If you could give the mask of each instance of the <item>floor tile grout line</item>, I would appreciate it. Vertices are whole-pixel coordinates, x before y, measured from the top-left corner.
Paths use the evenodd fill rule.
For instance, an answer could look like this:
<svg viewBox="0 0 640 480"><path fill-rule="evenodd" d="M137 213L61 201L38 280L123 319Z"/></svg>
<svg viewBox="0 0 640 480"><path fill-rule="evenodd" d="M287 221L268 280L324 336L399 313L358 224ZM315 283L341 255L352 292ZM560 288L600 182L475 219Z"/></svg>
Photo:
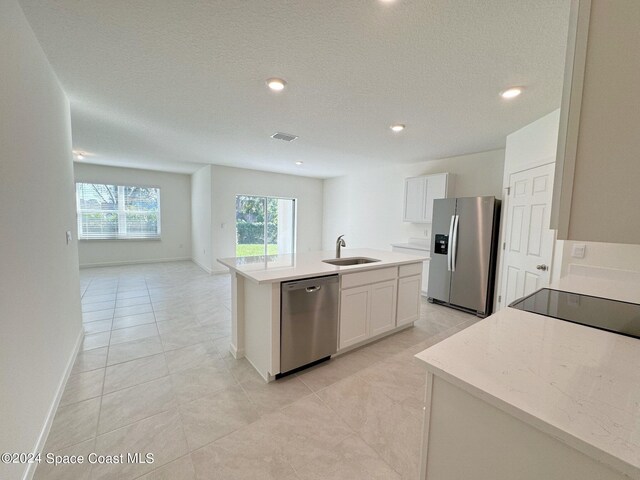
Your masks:
<svg viewBox="0 0 640 480"><path fill-rule="evenodd" d="M136 480L140 479L157 471L171 463L180 460L184 458L189 457L189 461L192 463L190 456L190 452L187 452L187 453L167 462L163 464L153 468L153 469L138 476L132 478L131 480Z"/></svg>
<svg viewBox="0 0 640 480"><path fill-rule="evenodd" d="M94 448L97 450L98 443L97 441L100 423L102 416L102 409L104 397L104 388L106 380L106 376L107 368L106 364L105 365L102 386L97 419L95 429L95 444ZM106 363L108 363L110 349L111 343L111 333L110 331L109 340L107 347L107 352ZM91 466L91 475L95 467L95 466ZM118 275L118 287L120 281ZM111 325L113 326L113 316ZM114 310L114 317L115 315L115 308Z"/></svg>
<svg viewBox="0 0 640 480"><path fill-rule="evenodd" d="M177 412L177 407L170 408L164 408L154 413L125 424L117 426L116 428L113 428L104 432L97 432L96 437L97 438L114 432L131 426L143 421L162 414L176 410Z"/></svg>
<svg viewBox="0 0 640 480"><path fill-rule="evenodd" d="M359 369L355 372L350 374L345 379L351 378L356 375L358 375L369 366L372 366L401 354L403 352L401 351L388 355L384 354L386 355L376 358L376 361L371 363L365 367ZM298 377L305 386L310 391L309 395L314 395L319 398L318 392L319 393L333 385L339 383L342 379L337 382L335 382L315 391L310 388L310 387L302 378ZM238 380L242 377L232 374L234 380L241 388L248 397L250 401L254 403L251 397L247 392L243 384ZM423 341L424 340L418 340L404 347L403 351L412 347ZM220 348L218 345L214 350L218 355L217 359L224 361L224 358L220 358ZM227 362L224 362L223 365L226 371L230 372L231 365ZM212 338L208 338L205 342L197 342L199 343L208 344L211 342ZM163 351L158 353L163 353L166 361L166 353L163 347ZM464 319L461 323L456 324L458 327L463 322L468 322ZM186 345L180 348L188 348L190 345ZM151 301L153 310L154 308L154 313L155 311L155 307ZM280 408L285 408L291 404L286 405ZM129 361L138 360L136 359L126 360ZM234 431L239 431L237 430L244 428L240 426L240 428ZM182 458L187 455L182 456L177 458ZM298 473L293 468L294 473ZM153 317L155 318L155 312ZM156 319L155 319L157 324L157 317ZM197 322L200 322L199 318ZM123 361L118 363L124 363ZM103 391L104 389L104 383L103 385ZM356 432L355 435L359 435ZM445 330L448 332L449 329ZM324 403L321 398L322 403ZM183 427L184 432L184 424ZM148 282L147 285L148 288ZM116 329L111 329L114 330ZM143 358L145 357L140 357ZM116 365L118 364L113 364ZM108 367L103 367L106 368ZM302 397L305 398L307 397ZM294 403L296 402L291 402ZM223 438L225 437L220 437Z"/></svg>
<svg viewBox="0 0 640 480"><path fill-rule="evenodd" d="M336 411L331 405L326 402L318 395L319 391L318 392L314 392L322 404L327 408L349 428L352 432L352 434L356 436L374 451L381 461L387 465L387 466L401 477L402 477L401 471L399 472L383 458L381 453L376 449L374 445L369 444L360 434L361 433L357 431L343 419L339 412ZM357 375L358 371L356 373L347 377L343 381ZM391 400L387 395L383 393L383 395Z"/></svg>

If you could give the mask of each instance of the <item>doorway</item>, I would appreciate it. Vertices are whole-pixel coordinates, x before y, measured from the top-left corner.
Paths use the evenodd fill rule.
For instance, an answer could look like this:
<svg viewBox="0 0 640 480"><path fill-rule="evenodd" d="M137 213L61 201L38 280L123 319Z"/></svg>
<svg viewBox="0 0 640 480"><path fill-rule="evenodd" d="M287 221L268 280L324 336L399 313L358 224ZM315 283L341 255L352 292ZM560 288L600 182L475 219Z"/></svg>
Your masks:
<svg viewBox="0 0 640 480"><path fill-rule="evenodd" d="M555 237L555 231L549 228L555 165L551 163L511 174L508 194L504 253L502 269L501 308L505 307L515 300L546 286L550 283Z"/></svg>
<svg viewBox="0 0 640 480"><path fill-rule="evenodd" d="M295 252L296 226L296 199L287 198L241 195L236 195L236 257L277 255L282 254L290 254Z"/></svg>

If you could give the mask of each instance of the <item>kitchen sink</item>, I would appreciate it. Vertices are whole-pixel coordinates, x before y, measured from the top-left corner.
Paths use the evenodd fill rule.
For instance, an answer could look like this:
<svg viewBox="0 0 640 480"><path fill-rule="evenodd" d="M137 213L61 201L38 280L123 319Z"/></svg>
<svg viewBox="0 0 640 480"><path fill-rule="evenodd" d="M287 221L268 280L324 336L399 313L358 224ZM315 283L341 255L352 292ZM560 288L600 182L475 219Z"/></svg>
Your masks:
<svg viewBox="0 0 640 480"><path fill-rule="evenodd" d="M326 263L338 266L343 266L358 265L378 262L381 260L372 258L364 257L348 257L344 258L340 258L323 260L324 263Z"/></svg>

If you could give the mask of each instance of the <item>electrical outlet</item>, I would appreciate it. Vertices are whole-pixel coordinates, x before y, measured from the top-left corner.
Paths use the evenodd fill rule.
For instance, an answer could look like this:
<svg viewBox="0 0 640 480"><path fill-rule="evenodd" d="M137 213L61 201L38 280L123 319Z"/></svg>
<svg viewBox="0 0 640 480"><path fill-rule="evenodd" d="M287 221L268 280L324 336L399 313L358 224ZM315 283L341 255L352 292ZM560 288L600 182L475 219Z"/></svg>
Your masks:
<svg viewBox="0 0 640 480"><path fill-rule="evenodd" d="M573 244L572 247L572 252L571 254L573 258L584 258L586 251L586 245L584 244Z"/></svg>
<svg viewBox="0 0 640 480"><path fill-rule="evenodd" d="M72 232L70 231L66 231L66 242L68 246L72 241Z"/></svg>

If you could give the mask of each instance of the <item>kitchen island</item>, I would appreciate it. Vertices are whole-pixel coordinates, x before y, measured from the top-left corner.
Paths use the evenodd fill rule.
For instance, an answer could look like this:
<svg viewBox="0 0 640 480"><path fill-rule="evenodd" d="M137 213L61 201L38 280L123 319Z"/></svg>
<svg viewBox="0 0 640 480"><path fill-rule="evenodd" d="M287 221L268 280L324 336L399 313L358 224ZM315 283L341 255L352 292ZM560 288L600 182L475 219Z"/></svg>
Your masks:
<svg viewBox="0 0 640 480"><path fill-rule="evenodd" d="M344 266L333 265L323 261L335 259L335 253L331 251L310 252L306 253L218 259L218 262L230 269L232 281L232 331L230 349L235 358L245 357L266 381L272 381L280 372L280 350L281 287L283 282L335 275L339 276L339 309L337 350L339 354L409 327L419 318L422 263L426 257L369 249L347 249L342 252L342 260L357 257L372 259L376 262Z"/></svg>
<svg viewBox="0 0 640 480"><path fill-rule="evenodd" d="M640 340L512 308L507 308L415 356L428 366L421 479L432 480L464 479L587 480L640 479ZM570 275L550 287L559 290L635 303L640 301L640 283L635 279L623 282L580 275Z"/></svg>

